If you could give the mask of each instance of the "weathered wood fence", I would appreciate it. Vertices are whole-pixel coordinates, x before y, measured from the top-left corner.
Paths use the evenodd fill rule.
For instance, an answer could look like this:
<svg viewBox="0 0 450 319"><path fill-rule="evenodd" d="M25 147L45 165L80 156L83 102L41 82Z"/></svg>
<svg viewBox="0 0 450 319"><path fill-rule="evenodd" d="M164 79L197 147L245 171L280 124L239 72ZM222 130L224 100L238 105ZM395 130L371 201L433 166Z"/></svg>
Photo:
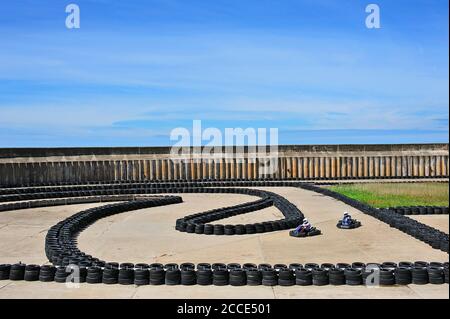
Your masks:
<svg viewBox="0 0 450 319"><path fill-rule="evenodd" d="M181 160L170 155L170 148L78 148L56 149L0 149L0 185L10 186L15 185L66 182L109 181L132 180L140 181L147 180L186 180L209 179L259 179L267 176L263 174L265 161L270 158L277 166L271 177L283 179L293 178L298 179L323 178L337 179L349 177L391 177L395 178L410 177L449 177L449 159L448 144L415 144L413 145L344 145L322 146L280 146L277 155L271 154L261 157L246 151L226 159L209 156L200 156Z"/></svg>

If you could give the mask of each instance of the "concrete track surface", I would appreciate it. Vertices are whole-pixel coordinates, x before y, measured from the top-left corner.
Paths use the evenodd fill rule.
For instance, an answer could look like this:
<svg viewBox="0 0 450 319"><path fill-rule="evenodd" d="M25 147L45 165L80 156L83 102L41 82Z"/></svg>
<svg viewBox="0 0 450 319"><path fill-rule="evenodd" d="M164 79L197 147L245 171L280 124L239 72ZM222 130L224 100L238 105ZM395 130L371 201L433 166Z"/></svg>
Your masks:
<svg viewBox="0 0 450 319"><path fill-rule="evenodd" d="M81 250L107 261L146 263L188 262L289 263L360 262L409 261L448 261L448 254L434 249L423 243L339 201L310 191L288 187L259 188L278 193L296 205L316 227L322 230L323 235L304 239L295 239L288 236L288 231L279 231L270 233L238 236L211 236L181 233L174 229L175 220L187 214L240 203L254 199L248 196L233 194L181 194L184 202L180 204L146 209L117 215L98 221L79 236L79 246ZM449 298L448 285L436 285L373 288L344 286L274 287L157 286L115 286L81 284L79 288L68 288L63 284L53 283L0 281L0 298L221 298L439 298ZM13 263L18 262L43 264L47 262L43 249L45 236L48 228L65 218L81 210L103 204L84 204L4 212L0 214L0 263ZM255 222L281 218L282 214L274 206L260 211L234 217L216 222L221 224ZM347 211L364 224L361 228L348 231L336 229L336 221ZM448 232L448 216L417 216L420 221Z"/></svg>

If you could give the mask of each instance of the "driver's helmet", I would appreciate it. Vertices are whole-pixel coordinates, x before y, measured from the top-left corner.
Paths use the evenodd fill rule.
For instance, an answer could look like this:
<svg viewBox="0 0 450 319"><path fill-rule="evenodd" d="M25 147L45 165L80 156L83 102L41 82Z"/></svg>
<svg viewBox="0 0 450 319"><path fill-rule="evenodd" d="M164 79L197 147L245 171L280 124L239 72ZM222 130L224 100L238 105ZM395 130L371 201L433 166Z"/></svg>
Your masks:
<svg viewBox="0 0 450 319"><path fill-rule="evenodd" d="M304 226L305 225L309 223L307 219L304 219L303 222Z"/></svg>
<svg viewBox="0 0 450 319"><path fill-rule="evenodd" d="M348 212L344 212L344 217L350 216L349 215L349 213Z"/></svg>

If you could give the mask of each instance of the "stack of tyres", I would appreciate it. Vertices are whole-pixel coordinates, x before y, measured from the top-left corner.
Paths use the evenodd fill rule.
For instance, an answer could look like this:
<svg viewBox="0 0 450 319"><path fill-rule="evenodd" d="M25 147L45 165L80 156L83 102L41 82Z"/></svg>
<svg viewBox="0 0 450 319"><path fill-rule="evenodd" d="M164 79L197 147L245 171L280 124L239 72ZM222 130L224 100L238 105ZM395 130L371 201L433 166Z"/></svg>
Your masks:
<svg viewBox="0 0 450 319"><path fill-rule="evenodd" d="M53 282L55 277L56 270L55 266L51 265L45 265L41 266L39 274L39 281L44 282Z"/></svg>
<svg viewBox="0 0 450 319"><path fill-rule="evenodd" d="M390 286L395 285L395 281L394 270L385 268L382 268L380 271L380 285L385 286Z"/></svg>
<svg viewBox="0 0 450 319"><path fill-rule="evenodd" d="M213 268L213 285L218 286L224 286L229 284L229 273L227 269L222 267L215 267L217 268Z"/></svg>
<svg viewBox="0 0 450 319"><path fill-rule="evenodd" d="M303 286L309 286L313 284L312 277L312 271L308 269L302 268L301 269L297 269L295 272L296 281L296 285Z"/></svg>
<svg viewBox="0 0 450 319"><path fill-rule="evenodd" d="M102 275L102 283L105 284L117 284L118 282L119 272L118 265L114 264L107 264L104 269Z"/></svg>
<svg viewBox="0 0 450 319"><path fill-rule="evenodd" d="M278 278L279 276L278 283L281 286L292 286L296 284L296 280L294 275L294 271L291 269L285 268L281 268L278 273Z"/></svg>
<svg viewBox="0 0 450 319"><path fill-rule="evenodd" d="M229 279L229 284L232 286L243 286L247 284L247 281L246 274L245 270L239 268L235 268L230 270Z"/></svg>
<svg viewBox="0 0 450 319"><path fill-rule="evenodd" d="M197 282L196 273L194 269L195 268L187 267L183 267L181 271L180 278L181 278L180 281L181 285L192 286L190 285L195 285Z"/></svg>
<svg viewBox="0 0 450 319"><path fill-rule="evenodd" d="M219 224L215 224L214 227L213 234L216 235L224 235L224 226Z"/></svg>
<svg viewBox="0 0 450 319"><path fill-rule="evenodd" d="M258 286L262 284L263 277L262 274L261 270L259 270L256 268L248 268L244 267L247 277L247 285L252 286Z"/></svg>
<svg viewBox="0 0 450 319"><path fill-rule="evenodd" d="M443 267L430 266L429 268L428 266L428 271L429 283L432 284L444 284L445 280L444 269Z"/></svg>
<svg viewBox="0 0 450 319"><path fill-rule="evenodd" d="M312 270L312 275L313 285L318 286L324 286L329 284L329 274L327 270L321 268L317 268Z"/></svg>
<svg viewBox="0 0 450 319"><path fill-rule="evenodd" d="M197 266L197 284L203 286L211 285L213 282L213 273L211 267L201 267Z"/></svg>
<svg viewBox="0 0 450 319"><path fill-rule="evenodd" d="M204 227L204 234L206 235L210 235L214 234L214 226L210 224L205 224Z"/></svg>
<svg viewBox="0 0 450 319"><path fill-rule="evenodd" d="M165 284L165 276L166 276L164 268L162 266L150 265L149 276L149 281L150 285L161 285Z"/></svg>
<svg viewBox="0 0 450 319"><path fill-rule="evenodd" d="M19 264L12 264L10 268L9 279L14 281L23 280L24 280L25 270L26 265L21 263L17 263Z"/></svg>
<svg viewBox="0 0 450 319"><path fill-rule="evenodd" d="M87 269L87 271L86 282L89 284L97 284L102 283L102 281L103 271L101 267L96 266L92 266ZM42 268L41 271L42 273Z"/></svg>
<svg viewBox="0 0 450 319"><path fill-rule="evenodd" d="M138 264L135 266L134 277L134 284L138 286L147 285L149 285L150 281L150 278L149 265L145 264Z"/></svg>
<svg viewBox="0 0 450 319"><path fill-rule="evenodd" d="M7 280L9 279L11 266L10 264L0 264L0 280Z"/></svg>
<svg viewBox="0 0 450 319"><path fill-rule="evenodd" d="M401 266L401 267L396 268L395 273L395 281L397 285L408 285L412 283L412 278L411 267L405 267Z"/></svg>
<svg viewBox="0 0 450 319"><path fill-rule="evenodd" d="M224 228L224 234L227 235L234 235L235 233L235 226L233 225L225 225Z"/></svg>
<svg viewBox="0 0 450 319"><path fill-rule="evenodd" d="M359 285L363 285L362 272L360 269L348 268L344 270L344 271L346 283L348 285L354 286Z"/></svg>
<svg viewBox="0 0 450 319"><path fill-rule="evenodd" d="M428 284L429 280L427 267L416 265L411 269L412 275L412 282L413 284L422 285Z"/></svg>
<svg viewBox="0 0 450 319"><path fill-rule="evenodd" d="M69 277L70 272L68 272L65 266L58 266L56 270L54 280L58 283L66 283L67 279L68 275Z"/></svg>
<svg viewBox="0 0 450 319"><path fill-rule="evenodd" d="M25 269L24 278L25 281L37 281L39 280L40 266L38 265L34 265L30 264L32 265L26 265Z"/></svg>
<svg viewBox="0 0 450 319"><path fill-rule="evenodd" d="M276 270L270 267L263 267L262 269L261 267L262 279L262 284L265 286L274 286L278 285L278 274Z"/></svg>
<svg viewBox="0 0 450 319"><path fill-rule="evenodd" d="M338 268L333 268L329 270L329 284L334 286L345 285L345 278L344 269Z"/></svg>
<svg viewBox="0 0 450 319"><path fill-rule="evenodd" d="M181 282L181 272L179 268L177 267L173 267L169 268L166 268L165 280L165 284L168 285L179 285Z"/></svg>

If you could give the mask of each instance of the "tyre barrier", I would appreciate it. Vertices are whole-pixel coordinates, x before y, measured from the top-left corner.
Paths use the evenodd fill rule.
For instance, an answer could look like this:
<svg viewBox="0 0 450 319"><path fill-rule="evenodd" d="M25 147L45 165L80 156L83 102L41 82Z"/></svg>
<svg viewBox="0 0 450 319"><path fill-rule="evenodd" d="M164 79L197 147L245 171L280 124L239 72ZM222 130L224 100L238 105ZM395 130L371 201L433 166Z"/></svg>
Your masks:
<svg viewBox="0 0 450 319"><path fill-rule="evenodd" d="M428 244L436 249L449 253L449 235L436 229L413 220L393 215L391 209L379 210L327 189L321 188L314 185L300 182L267 180L253 181L238 180L234 181L208 181L180 182L164 182L158 181L134 183L128 180L122 183L112 183L108 185L97 183L91 185L69 186L57 186L24 188L20 189L14 188L3 189L13 193L0 196L0 201L7 201L63 197L92 196L97 195L139 194L173 192L233 192L229 190L208 188L215 186L285 186L298 187L318 192L344 202L404 232ZM223 225L204 224L203 233L209 235L225 235L225 229ZM274 225L276 229L281 224L260 223L254 224L256 232L273 231ZM7 210L25 208L27 204L17 203L0 205L0 210L5 209ZM201 225L197 230L201 234ZM233 231L228 229L227 234ZM183 226L178 230L183 231ZM298 220L294 222L299 224ZM32 192L39 191L39 193Z"/></svg>
<svg viewBox="0 0 450 319"><path fill-rule="evenodd" d="M207 183L214 186L220 186L226 183L229 186L289 186L293 183L314 183L320 185L329 185L330 182L337 183L340 181L349 181L348 184L351 184L351 180L357 182L361 180L376 180L392 182L393 179L401 179L401 182L414 182L417 180L433 180L437 182L447 182L449 175L438 175L436 176L387 176L345 177L347 176L332 177L285 178L281 180L276 178L265 177L252 180L235 178L236 179L217 179L213 178L205 179L196 179L192 180L182 179L174 181L162 180L157 179L149 180L94 181L74 182L57 182L17 184L13 185L0 185L0 195L14 194L20 192L25 193L27 189L33 189L34 192L42 190L54 191L56 189L64 189L75 186L82 190L97 190L106 185L110 187L127 186L131 184L141 184L145 185L164 184L172 186L187 185L191 185L197 183Z"/></svg>
<svg viewBox="0 0 450 319"><path fill-rule="evenodd" d="M180 197L172 196L163 197L149 198L122 203L112 204L104 206L92 208L78 213L66 219L51 227L46 235L45 244L45 252L49 261L58 266L66 266L70 264L81 265L79 264L89 265L100 260L80 251L77 247L77 237L80 232L98 220L116 214L139 209L179 203L182 201ZM121 282L125 283L131 281L131 278L126 279L123 277ZM116 265L110 264L108 268L117 268ZM130 269L132 265L125 265ZM125 271L122 276L127 276ZM108 278L107 281L112 280Z"/></svg>
<svg viewBox="0 0 450 319"><path fill-rule="evenodd" d="M151 207L180 203L182 199L176 196L163 196L154 198L150 197L140 198L133 201L92 208L78 213L60 222L49 229L45 241L45 252L49 261L58 266L66 266L70 264L74 264L78 265L83 264L87 266L99 261L99 259L80 251L77 247L77 237L81 231L102 218L121 213ZM284 214L289 217L293 227L300 220L292 216L303 216L294 205L290 204L288 201L279 199L278 195L273 197L273 201L277 201L280 206L290 211ZM131 284L134 280L129 273L125 270L119 274L119 283L124 284ZM194 215L198 217L188 217L184 220L192 220L212 217L204 217L214 213L200 213ZM224 229L223 225L213 225L214 234L219 235L224 234ZM199 225L188 223L186 229L187 232L194 232ZM266 195L268 192L262 192L250 190L252 194ZM248 233L248 229L253 229L247 225L242 228L242 233ZM107 277L106 282L115 283L115 279ZM166 276L174 276L174 275L166 273ZM255 206L260 207L261 201ZM169 283L172 283L173 279L169 279Z"/></svg>
<svg viewBox="0 0 450 319"><path fill-rule="evenodd" d="M429 245L433 248L449 253L449 235L437 229L412 219L404 215L398 214L388 209L378 209L360 202L328 189L319 187L311 184L299 184L298 187L325 195L334 198L347 204L361 211L362 212L390 225L390 226L399 230Z"/></svg>
<svg viewBox="0 0 450 319"><path fill-rule="evenodd" d="M57 206L91 203L112 202L128 201L132 201L139 198L143 198L135 195L108 195L106 196L99 196L77 197L73 197L57 199L36 200L24 201L8 204L0 204L0 211L9 211L23 209L44 207Z"/></svg>
<svg viewBox="0 0 450 319"><path fill-rule="evenodd" d="M66 283L70 274L72 282L95 284L102 283L108 285L114 284L143 286L144 285L181 285L190 286L194 285L237 286L295 286L325 286L329 285L336 286L345 285L356 286L365 285L369 275L375 270L364 265L360 268L354 268L349 264L323 264L318 267L314 267L318 264L307 264L308 268L303 267L299 264L292 264L288 267L281 264L270 265L266 264L259 265L247 264L243 268L238 264L200 264L196 266L190 263L181 265L173 264L162 265L158 264L137 264L123 263L119 265L115 263L107 263L102 267L92 265L87 267L81 266L78 272L73 272L75 265L65 266L40 265L18 263L13 265L5 264L0 265L0 280L17 280L48 282ZM435 262L427 263L418 261L414 263L404 262L397 264L390 262L379 264L379 282L381 286L407 285L412 284L423 285L428 284L441 285L448 282L449 264ZM361 266L361 263L353 263L357 266Z"/></svg>
<svg viewBox="0 0 450 319"><path fill-rule="evenodd" d="M128 202L97 207L74 215L52 227L46 236L46 253L48 258L57 268L42 267L37 278L41 281L65 282L69 274L65 266L71 264L80 265L80 277L90 283L119 284L120 265L116 263L107 263L80 251L76 246L76 236L84 229L100 218L127 211L181 202L181 198L174 196L159 196L155 198L141 198L137 195L168 193L233 193L248 194L261 197L259 201L238 205L247 209L254 209L271 203L282 211L286 218L280 221L259 223L251 225L216 225L198 223L204 218L216 218L214 211L186 216L190 223L195 225L192 232L199 233L225 235L225 228L232 229L235 233L254 233L286 229L290 214L302 214L297 208L279 195L258 190L205 188L205 185L226 186L293 186L316 191L325 195L334 197L411 235L411 230L402 224L408 217L399 215L390 220L386 216L393 215L391 211L378 210L328 190L310 184L274 181L260 182L239 181L224 183L207 183L193 182L167 184L144 183L137 188L135 184L97 185L101 189L74 191L75 186L68 186L62 191L55 192L52 188L46 192L18 194L14 193L5 196L17 196L21 200L31 201L0 205L0 210L8 210L48 204L49 200L39 201L46 198L56 198L53 205L63 205L83 202L132 200ZM363 263L353 263L350 269L348 264L340 263L335 266L328 264L305 264L304 268L301 264L281 265L259 265L255 272L254 264L245 266L216 264L210 265L211 272L203 273L202 285L227 285L255 285L259 283L258 271L261 273L261 284L272 285L291 285L293 277L296 285L323 285L328 276L328 284L340 284L343 280L350 285L361 285L366 274ZM411 263L402 262L397 265L390 263L382 263L383 283L390 286L393 277L395 283L400 285L410 281L419 284L448 282L448 264L419 262ZM150 265L148 275L150 285L173 284L183 284L180 268L172 266ZM448 234L433 233L431 241L429 231L434 229L426 225L415 223L419 230L417 236L432 246L448 252ZM136 265L131 275L131 269L122 272L121 284L147 285L145 269ZM26 265L20 264L0 266L0 279L25 280ZM28 278L34 280L38 268L33 266L29 270L30 274ZM185 278L184 283L193 284L192 271L189 276ZM199 284L199 272L206 269L202 267L196 270L196 284ZM234 206L220 209L218 213L233 211ZM11 197L4 197L1 201L11 200ZM62 199L56 197L65 195L69 197ZM264 270L271 270L266 272L266 280L264 280ZM247 274L251 271L250 280ZM291 269L292 273L284 269ZM280 279L287 281L280 283ZM232 270L233 276L229 278Z"/></svg>
<svg viewBox="0 0 450 319"><path fill-rule="evenodd" d="M389 207L388 210L392 211L398 214L405 215L438 215L443 214L448 215L449 213L449 207L443 206L406 206L408 207L402 206L398 206L400 207Z"/></svg>
<svg viewBox="0 0 450 319"><path fill-rule="evenodd" d="M139 197L130 195L130 193L137 195L141 194L182 193L227 193L244 194L262 198L257 201L211 210L206 212L189 215L177 220L175 228L182 232L211 235L239 235L260 233L295 228L303 221L304 216L298 208L280 195L266 191L249 189L227 188L206 188L197 182L194 187L163 187L167 184L154 184L130 185L134 188L118 189L109 189L90 191L82 191L67 189L63 191L4 195L0 196L0 201L28 200L29 201L0 205L0 211L4 211L35 207L64 205L78 203L125 200L138 200ZM222 225L211 225L210 222L263 209L272 206L279 208L285 219L266 222L262 224L230 225L226 228ZM59 198L54 200L48 200L48 198Z"/></svg>
<svg viewBox="0 0 450 319"><path fill-rule="evenodd" d="M242 193L263 198L257 201L228 207L211 210L203 213L199 213L186 216L177 220L175 228L182 232L211 235L240 235L260 233L288 229L297 227L302 221L304 216L297 207L279 195L271 192L258 190L246 189L222 189L229 193ZM285 217L285 220L268 221L264 223L230 225L210 224L211 222L222 219L260 210L275 205ZM199 188L196 192L209 192L211 189L206 189ZM221 190L219 189L212 189L213 190Z"/></svg>

